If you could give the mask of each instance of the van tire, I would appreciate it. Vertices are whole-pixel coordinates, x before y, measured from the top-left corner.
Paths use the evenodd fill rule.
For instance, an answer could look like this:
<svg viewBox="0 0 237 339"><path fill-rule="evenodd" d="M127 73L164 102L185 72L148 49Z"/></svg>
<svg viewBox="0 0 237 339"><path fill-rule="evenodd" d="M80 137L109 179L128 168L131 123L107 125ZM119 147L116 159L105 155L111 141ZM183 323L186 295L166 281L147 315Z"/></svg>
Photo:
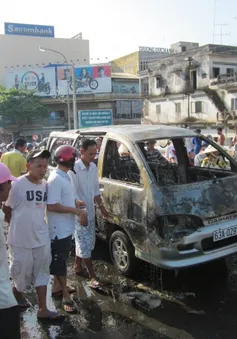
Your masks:
<svg viewBox="0 0 237 339"><path fill-rule="evenodd" d="M128 276L135 272L136 271L137 263L137 258L135 257L135 253L134 248L131 242L126 234L120 231L115 231L111 236L109 242L109 247L111 259L113 263L121 274Z"/></svg>

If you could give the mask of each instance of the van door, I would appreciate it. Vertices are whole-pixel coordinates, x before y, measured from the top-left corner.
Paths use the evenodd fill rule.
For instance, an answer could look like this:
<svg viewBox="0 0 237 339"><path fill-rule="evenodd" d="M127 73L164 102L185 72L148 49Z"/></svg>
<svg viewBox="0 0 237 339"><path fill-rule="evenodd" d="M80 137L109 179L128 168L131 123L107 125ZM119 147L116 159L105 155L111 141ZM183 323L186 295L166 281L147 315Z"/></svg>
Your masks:
<svg viewBox="0 0 237 339"><path fill-rule="evenodd" d="M144 172L141 171L142 165L142 160L134 145L130 145L128 142L106 137L103 141L101 152L98 164L100 182L100 186L102 198L107 209L110 214L110 222L119 226L125 230L136 249L145 250L147 218L147 190L146 185L144 185ZM104 224L98 216L98 227L101 228ZM102 228L98 231L103 231Z"/></svg>

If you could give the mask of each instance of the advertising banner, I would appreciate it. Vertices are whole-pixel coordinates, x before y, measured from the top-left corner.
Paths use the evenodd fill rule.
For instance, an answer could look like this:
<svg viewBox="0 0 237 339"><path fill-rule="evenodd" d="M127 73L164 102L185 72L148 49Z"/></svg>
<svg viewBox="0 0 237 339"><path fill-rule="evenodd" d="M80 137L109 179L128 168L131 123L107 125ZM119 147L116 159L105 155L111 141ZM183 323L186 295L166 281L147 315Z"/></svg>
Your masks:
<svg viewBox="0 0 237 339"><path fill-rule="evenodd" d="M83 128L101 126L108 126L113 124L113 114L111 109L103 109L99 110L84 110L78 111L78 121L79 125L78 128Z"/></svg>
<svg viewBox="0 0 237 339"><path fill-rule="evenodd" d="M37 25L27 24L14 23L10 23L6 22L8 23L4 23L5 30L5 34L8 35L15 35L32 36L45 37L49 37L53 38L54 36L54 27L52 26Z"/></svg>
<svg viewBox="0 0 237 339"><path fill-rule="evenodd" d="M111 65L96 65L98 66L92 65L94 66L75 66L74 71L75 69L75 78L76 94L91 94L106 93L110 93L112 89L111 82ZM58 87L61 94L67 95L68 91L71 96L73 88L72 77L72 67L63 66L61 67L57 67L57 73Z"/></svg>
<svg viewBox="0 0 237 339"><path fill-rule="evenodd" d="M120 81L112 80L112 92L115 93L135 94L136 94L140 93L139 84L139 80L129 81L125 81L127 80Z"/></svg>
<svg viewBox="0 0 237 339"><path fill-rule="evenodd" d="M19 69L13 70L7 73L6 86L7 89L13 88L18 89L25 89L29 91L35 92L36 95L41 96L52 96L56 95L55 67L49 67L47 68L25 69Z"/></svg>

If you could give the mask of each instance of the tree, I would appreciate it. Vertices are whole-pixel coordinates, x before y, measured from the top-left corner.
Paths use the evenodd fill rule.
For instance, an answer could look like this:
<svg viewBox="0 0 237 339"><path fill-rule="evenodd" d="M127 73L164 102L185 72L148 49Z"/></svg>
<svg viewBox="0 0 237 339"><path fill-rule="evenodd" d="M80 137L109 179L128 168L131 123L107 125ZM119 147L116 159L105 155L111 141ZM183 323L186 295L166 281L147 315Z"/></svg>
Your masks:
<svg viewBox="0 0 237 339"><path fill-rule="evenodd" d="M43 117L47 115L50 111L46 105L41 102L41 98L38 96L36 96L34 92L30 92L26 90L22 90L12 89L7 90L0 86L0 114L4 120L4 116L8 116L13 118L15 122L19 127L25 124L27 118L34 116Z"/></svg>

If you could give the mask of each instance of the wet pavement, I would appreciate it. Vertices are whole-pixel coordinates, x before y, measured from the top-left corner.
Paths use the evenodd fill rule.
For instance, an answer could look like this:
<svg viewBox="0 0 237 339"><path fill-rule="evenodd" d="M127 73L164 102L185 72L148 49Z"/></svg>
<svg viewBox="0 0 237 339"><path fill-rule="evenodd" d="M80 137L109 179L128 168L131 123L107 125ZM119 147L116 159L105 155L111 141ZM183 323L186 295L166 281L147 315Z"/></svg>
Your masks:
<svg viewBox="0 0 237 339"><path fill-rule="evenodd" d="M89 288L87 277L75 277L73 270L73 257L70 258L69 273L70 284L76 287L76 292L73 296L78 308L77 314L70 315L63 321L57 324L47 324L38 322L36 318L37 311L35 294L33 290L27 292L27 297L33 306L22 314L22 338L39 339L49 338L62 339L66 338L105 339L149 339L169 338L174 339L237 339L237 255L226 259L227 265L223 260L187 270L181 272L175 276L159 270L141 262L137 274L131 278L126 278L117 273L110 260L107 244L98 240L94 256L94 263L96 272L99 278L103 283L103 287L96 290ZM50 308L61 311L61 299L51 299L50 290L48 300Z"/></svg>

